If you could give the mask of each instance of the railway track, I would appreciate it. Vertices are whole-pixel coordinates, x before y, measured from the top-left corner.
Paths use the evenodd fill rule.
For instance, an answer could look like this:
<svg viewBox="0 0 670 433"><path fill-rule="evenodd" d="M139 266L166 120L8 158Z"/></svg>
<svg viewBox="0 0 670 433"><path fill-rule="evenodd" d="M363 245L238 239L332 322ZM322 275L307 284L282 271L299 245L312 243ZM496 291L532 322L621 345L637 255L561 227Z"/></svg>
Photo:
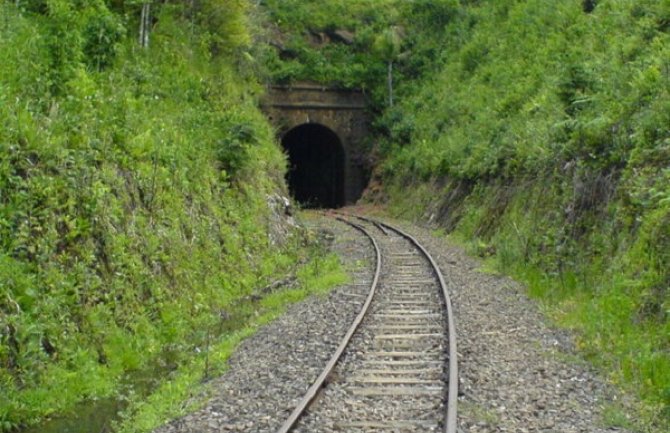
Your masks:
<svg viewBox="0 0 670 433"><path fill-rule="evenodd" d="M356 228L369 239L376 252L376 271L366 302L324 370L277 433L300 432L430 432L456 433L457 372L455 331L447 286L444 278L432 257L415 239L398 229L385 224L362 217L340 214L338 219Z"/></svg>

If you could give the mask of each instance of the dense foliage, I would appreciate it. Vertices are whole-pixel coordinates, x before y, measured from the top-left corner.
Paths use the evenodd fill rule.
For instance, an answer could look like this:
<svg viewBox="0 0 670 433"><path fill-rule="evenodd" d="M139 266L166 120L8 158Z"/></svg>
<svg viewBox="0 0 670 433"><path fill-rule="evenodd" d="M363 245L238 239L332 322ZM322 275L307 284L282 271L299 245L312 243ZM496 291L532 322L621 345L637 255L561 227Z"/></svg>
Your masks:
<svg viewBox="0 0 670 433"><path fill-rule="evenodd" d="M301 0L262 0L267 9L270 23L274 29L270 36L270 43L275 48L265 51L264 59L272 81L280 83L288 83L301 80L314 81L340 87L364 89L368 94L374 110L379 112L388 99L387 88L387 68L389 62L397 63L393 79L400 83L415 80L427 71L435 67L432 60L444 36L442 32L446 24L454 18L458 10L458 0L421 1L377 0L330 0L326 2L316 2Z"/></svg>
<svg viewBox="0 0 670 433"><path fill-rule="evenodd" d="M389 132L380 142L385 159L378 172L395 212L432 219L469 242L480 255L493 255L500 268L529 282L531 292L547 301L561 322L578 330L582 350L609 373L611 379L641 394L647 403L647 421L667 427L670 417L670 84L670 1L664 0L602 0L598 2L529 0L462 2L441 32L445 39L422 42L433 47L435 68L425 78L405 83L400 88L399 104L385 112L382 123ZM409 187L421 194L405 194Z"/></svg>
<svg viewBox="0 0 670 433"><path fill-rule="evenodd" d="M542 298L558 322L577 330L579 348L615 382L643 398L642 429L667 432L670 414L670 0L328 0L259 0L260 8L245 0L21 0L0 2L0 230L0 431L67 409L79 399L112 393L119 375L169 351L196 352L239 298L265 283L273 271L292 267L300 249L291 239L269 250L267 198L280 187L285 162L272 142L272 131L256 109L257 77L279 83L306 80L366 90L375 113L379 164L369 198L385 201L394 213L428 219L465 241L476 252L527 283L531 294ZM155 395L137 417L124 420L122 432L146 431L172 412L210 361L200 357L198 368L181 367L184 374ZM251 327L221 342L220 356ZM631 420L611 409L609 423L627 423ZM277 297L305 296L301 290Z"/></svg>
<svg viewBox="0 0 670 433"><path fill-rule="evenodd" d="M283 190L284 160L271 129L257 108L256 94L260 89L254 78L257 27L256 10L243 0L160 1L150 5L148 46L142 47L136 37L147 2L124 0L25 0L0 3L0 256L0 432L70 408L77 400L113 393L120 375L166 353L205 353L205 342L237 298L267 284L274 272L284 273L295 264L298 245L289 239L271 238L269 197Z"/></svg>

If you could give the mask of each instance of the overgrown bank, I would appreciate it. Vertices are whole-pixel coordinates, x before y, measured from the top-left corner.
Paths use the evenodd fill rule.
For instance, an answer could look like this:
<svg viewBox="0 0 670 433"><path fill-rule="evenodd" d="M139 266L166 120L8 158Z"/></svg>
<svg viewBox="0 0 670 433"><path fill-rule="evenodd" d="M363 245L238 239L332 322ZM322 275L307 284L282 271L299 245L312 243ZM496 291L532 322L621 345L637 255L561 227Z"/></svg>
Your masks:
<svg viewBox="0 0 670 433"><path fill-rule="evenodd" d="M265 1L281 34L267 63L275 81L314 79L333 85L364 88L371 97L371 108L377 115L377 171L367 195L368 200L386 203L394 214L435 222L472 246L473 251L492 258L501 268L527 282L533 294L543 299L563 324L577 329L582 350L616 382L645 400L644 423L657 425L663 432L670 422L670 176L670 3L666 0L524 1L331 1L318 4L301 0Z"/></svg>
<svg viewBox="0 0 670 433"><path fill-rule="evenodd" d="M427 78L402 85L397 106L384 112L389 133L382 142L384 159L379 171L381 186L371 198L387 201L394 214L432 221L468 244L475 253L492 258L500 269L527 282L531 294L544 300L560 323L578 331L580 348L616 382L645 400L643 429L665 431L670 423L670 154L670 1L643 1L553 2L544 0L466 2L456 5L443 33L449 36L435 60L439 68Z"/></svg>
<svg viewBox="0 0 670 433"><path fill-rule="evenodd" d="M206 373L201 367L226 351L209 353L216 343L213 337L238 300L280 275L295 271L295 264L306 256L301 237L282 225L283 201L272 197L283 193L284 158L275 143L273 131L257 108L258 82L255 59L260 32L256 8L243 1L154 2L114 1L27 0L0 3L0 179L0 431L6 431L70 409L78 400L113 394L122 373L142 367L168 353L177 354L177 364L195 358L188 379L197 381ZM146 37L137 42L138 27Z"/></svg>

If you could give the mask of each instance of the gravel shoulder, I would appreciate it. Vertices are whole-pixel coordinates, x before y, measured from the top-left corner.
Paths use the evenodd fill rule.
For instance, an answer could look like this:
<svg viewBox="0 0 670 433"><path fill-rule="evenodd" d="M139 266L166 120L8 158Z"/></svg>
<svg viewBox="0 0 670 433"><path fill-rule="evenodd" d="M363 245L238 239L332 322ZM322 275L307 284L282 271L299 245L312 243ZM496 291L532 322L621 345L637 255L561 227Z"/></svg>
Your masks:
<svg viewBox="0 0 670 433"><path fill-rule="evenodd" d="M367 432L440 432L446 409L442 398L447 393L444 361L447 357L446 324L439 284L428 261L410 242L396 234L386 234L371 224L364 223L366 230L373 235L383 254L380 280L368 312L329 379L328 383L297 425L294 433ZM413 355L402 357L388 354L396 352Z"/></svg>
<svg viewBox="0 0 670 433"><path fill-rule="evenodd" d="M459 426L463 432L490 432L599 433L628 431L604 426L602 413L605 406L619 398L584 360L577 357L572 336L566 331L553 328L536 303L525 295L523 286L509 278L482 272L482 262L467 255L462 248L452 245L446 239L435 237L430 230L406 223L392 222L417 238L435 258L444 274L452 282L451 295L457 327L460 377Z"/></svg>
<svg viewBox="0 0 670 433"><path fill-rule="evenodd" d="M534 301L528 299L520 285L508 278L480 272L481 262L468 256L462 249L434 236L431 231L408 224L394 223L416 237L434 256L445 275L452 283L452 300L457 323L460 376L459 426L461 432L501 432L588 433L622 432L626 430L604 427L602 421L603 407L617 397L587 364L576 357L570 333L552 328ZM360 308L372 277L373 251L366 239L353 229L341 223L322 219L315 223L335 234L333 250L341 256L344 265L351 275L351 283L335 289L327 296L316 296L294 305L279 319L269 324L243 343L231 358L228 372L213 382L211 399L202 409L157 429L155 433L254 432L275 432L323 368Z"/></svg>
<svg viewBox="0 0 670 433"><path fill-rule="evenodd" d="M243 342L229 361L229 368L224 375L212 381L210 388L211 399L200 410L173 421L157 429L154 433L265 432L275 432L291 412L305 392L321 372L363 304L373 277L374 252L368 240L347 225L329 220L313 223L335 235L332 250L341 256L343 265L350 276L350 283L334 289L327 295L311 297L290 307L282 317L265 326L257 333Z"/></svg>

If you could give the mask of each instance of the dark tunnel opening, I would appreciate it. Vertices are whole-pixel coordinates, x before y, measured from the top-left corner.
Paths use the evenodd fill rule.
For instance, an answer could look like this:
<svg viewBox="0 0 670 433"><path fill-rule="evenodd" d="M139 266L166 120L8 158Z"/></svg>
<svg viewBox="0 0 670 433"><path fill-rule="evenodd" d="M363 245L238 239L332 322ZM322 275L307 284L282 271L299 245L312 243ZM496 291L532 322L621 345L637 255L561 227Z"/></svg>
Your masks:
<svg viewBox="0 0 670 433"><path fill-rule="evenodd" d="M287 132L282 139L282 145L288 155L289 163L289 170L287 176L287 181L291 194L304 208L337 208L345 205L344 186L344 167L345 159L344 150L340 140L336 134L327 127L317 124L305 124L294 128Z"/></svg>

